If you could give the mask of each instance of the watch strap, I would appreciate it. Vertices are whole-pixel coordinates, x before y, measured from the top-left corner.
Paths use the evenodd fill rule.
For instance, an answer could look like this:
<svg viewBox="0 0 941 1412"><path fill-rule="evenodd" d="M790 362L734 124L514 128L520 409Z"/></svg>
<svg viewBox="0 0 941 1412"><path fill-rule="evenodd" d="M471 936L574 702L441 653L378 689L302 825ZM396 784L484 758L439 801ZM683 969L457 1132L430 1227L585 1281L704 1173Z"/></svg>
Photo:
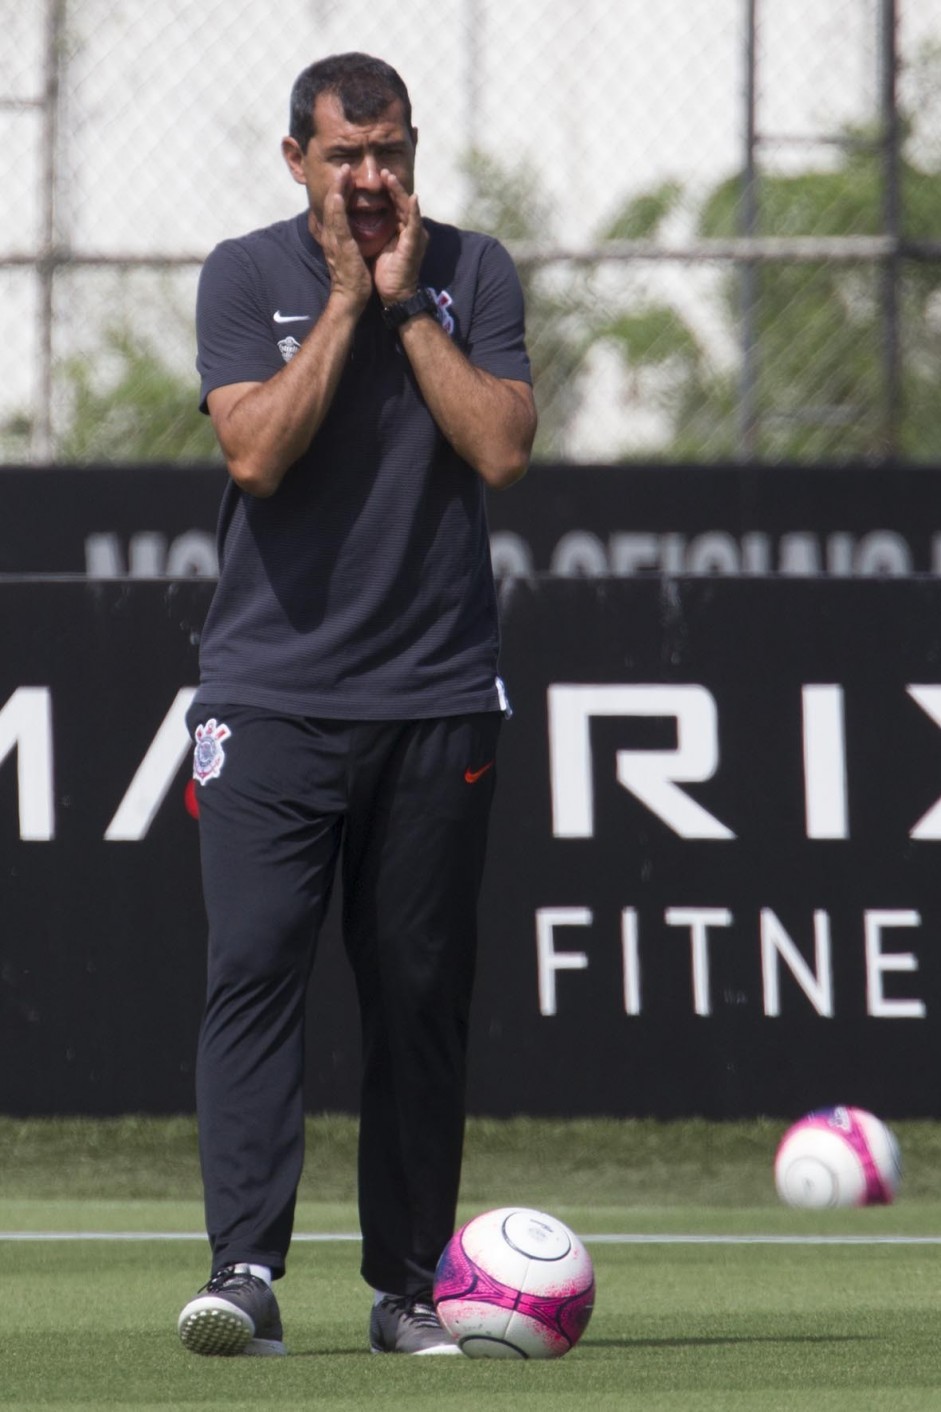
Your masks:
<svg viewBox="0 0 941 1412"><path fill-rule="evenodd" d="M422 287L408 299L383 307L382 313L383 321L389 329L395 330L410 319L422 314L428 314L437 319L437 303L431 291L427 287Z"/></svg>

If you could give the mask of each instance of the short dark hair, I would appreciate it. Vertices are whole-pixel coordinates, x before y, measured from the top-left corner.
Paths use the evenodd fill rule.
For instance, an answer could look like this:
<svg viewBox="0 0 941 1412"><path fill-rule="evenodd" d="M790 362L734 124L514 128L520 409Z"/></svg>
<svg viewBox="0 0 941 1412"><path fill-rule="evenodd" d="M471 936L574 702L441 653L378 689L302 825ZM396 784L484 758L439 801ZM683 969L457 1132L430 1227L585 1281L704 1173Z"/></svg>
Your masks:
<svg viewBox="0 0 941 1412"><path fill-rule="evenodd" d="M311 64L298 75L291 92L289 134L305 153L314 131L314 106L321 93L333 94L337 97L348 121L358 124L377 118L395 99L401 100L406 125L412 133L411 103L406 85L396 70L382 60L363 53L349 52L328 57Z"/></svg>

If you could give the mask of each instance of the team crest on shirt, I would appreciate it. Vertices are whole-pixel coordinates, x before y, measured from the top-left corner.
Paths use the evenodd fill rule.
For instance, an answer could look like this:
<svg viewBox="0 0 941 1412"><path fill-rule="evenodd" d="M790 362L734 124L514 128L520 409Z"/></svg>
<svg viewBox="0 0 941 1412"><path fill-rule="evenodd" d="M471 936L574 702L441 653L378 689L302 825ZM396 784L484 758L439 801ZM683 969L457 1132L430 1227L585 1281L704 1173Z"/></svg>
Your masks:
<svg viewBox="0 0 941 1412"><path fill-rule="evenodd" d="M221 744L233 734L227 725L217 722L215 718L211 718L204 724L197 725L194 733L196 741L193 764L193 777L202 785L219 776L225 762L225 753Z"/></svg>
<svg viewBox="0 0 941 1412"><path fill-rule="evenodd" d="M453 303L451 295L446 291L436 291L433 287L427 286L428 291L434 299L437 307L437 319L449 336L453 336L455 325L454 316L450 313Z"/></svg>
<svg viewBox="0 0 941 1412"><path fill-rule="evenodd" d="M299 350L301 345L294 337L290 335L279 341L277 345L285 363L289 363Z"/></svg>

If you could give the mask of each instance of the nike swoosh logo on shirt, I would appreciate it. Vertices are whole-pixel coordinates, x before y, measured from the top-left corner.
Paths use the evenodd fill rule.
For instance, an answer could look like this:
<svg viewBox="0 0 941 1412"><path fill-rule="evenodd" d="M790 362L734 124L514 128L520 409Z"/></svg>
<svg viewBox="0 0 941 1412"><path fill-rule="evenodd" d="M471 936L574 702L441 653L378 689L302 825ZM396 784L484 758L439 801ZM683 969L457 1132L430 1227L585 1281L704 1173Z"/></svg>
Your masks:
<svg viewBox="0 0 941 1412"><path fill-rule="evenodd" d="M273 320L277 323L282 324L301 321L309 321L312 316L308 315L283 315L280 311L276 311L273 315Z"/></svg>
<svg viewBox="0 0 941 1412"><path fill-rule="evenodd" d="M464 778L467 783L472 784L478 780L492 768L495 762L491 760L479 769L475 770L468 768L465 771Z"/></svg>

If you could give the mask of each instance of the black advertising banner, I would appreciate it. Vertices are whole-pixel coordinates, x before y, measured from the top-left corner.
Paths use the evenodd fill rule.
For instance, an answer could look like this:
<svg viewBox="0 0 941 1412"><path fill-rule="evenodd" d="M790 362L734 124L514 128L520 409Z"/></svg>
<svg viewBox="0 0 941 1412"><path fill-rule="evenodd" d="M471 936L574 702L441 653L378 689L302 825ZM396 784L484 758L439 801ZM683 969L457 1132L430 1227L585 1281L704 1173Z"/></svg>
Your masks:
<svg viewBox="0 0 941 1412"><path fill-rule="evenodd" d="M824 1103L856 1103L892 1117L937 1116L941 966L941 586L935 578L647 577L570 580L541 576L503 581L504 669L515 713L504 727L489 865L481 908L481 952L472 1032L471 1111L489 1114L794 1115ZM189 748L182 722L196 679L196 645L212 584L195 580L156 583L60 581L0 584L3 654L0 660L0 1112L27 1113L187 1112L193 1105L193 1059L204 977L205 924L199 895L197 827L187 807ZM358 1083L357 1024L350 980L332 921L315 967L309 1015L308 1104L313 1109L355 1110Z"/></svg>
<svg viewBox="0 0 941 1412"><path fill-rule="evenodd" d="M504 587L506 678L516 714L506 727L486 905L486 980L478 1013L477 1083L489 1106L508 1085L523 1055L529 1091L506 1106L664 1116L795 1114L823 1104L854 1101L883 1113L937 1115L941 968L941 583L922 580L687 579L507 582Z"/></svg>
<svg viewBox="0 0 941 1412"><path fill-rule="evenodd" d="M681 575L896 576L941 570L941 473L937 468L887 465L805 466L774 465L600 466L535 466L509 493L494 494L488 499L494 564L500 574L550 573L562 577Z"/></svg>
<svg viewBox="0 0 941 1412"><path fill-rule="evenodd" d="M0 466L0 501L5 509L0 519L0 574L74 574L100 578L213 577L217 572L215 533L219 505L227 474L223 466L168 465L70 467L66 466Z"/></svg>
<svg viewBox="0 0 941 1412"><path fill-rule="evenodd" d="M156 1112L190 1111L193 1106L193 1051L204 986L204 923L201 913L195 824L184 809L185 768L175 767L186 747L178 692L195 681L196 641L212 586L33 582L0 584L0 858L0 954L0 1111L17 1114Z"/></svg>
<svg viewBox="0 0 941 1412"><path fill-rule="evenodd" d="M674 575L900 576L941 570L941 470L933 467L848 465L831 467L537 465L511 490L488 498L493 561L500 576L546 573L563 577ZM216 573L215 524L226 473L221 466L0 467L0 574L81 574L101 578L210 577Z"/></svg>

